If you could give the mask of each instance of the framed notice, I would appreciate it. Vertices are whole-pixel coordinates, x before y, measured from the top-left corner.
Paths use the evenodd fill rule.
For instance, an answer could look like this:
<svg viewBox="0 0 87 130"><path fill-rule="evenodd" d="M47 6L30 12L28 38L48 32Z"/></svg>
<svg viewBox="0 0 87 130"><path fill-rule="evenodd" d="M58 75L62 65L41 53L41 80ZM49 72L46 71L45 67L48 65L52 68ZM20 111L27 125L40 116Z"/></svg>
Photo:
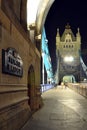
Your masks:
<svg viewBox="0 0 87 130"><path fill-rule="evenodd" d="M24 76L23 75L23 62L21 58L16 50L17 49L11 48L7 48L7 50L2 49L2 73L9 74L20 77Z"/></svg>

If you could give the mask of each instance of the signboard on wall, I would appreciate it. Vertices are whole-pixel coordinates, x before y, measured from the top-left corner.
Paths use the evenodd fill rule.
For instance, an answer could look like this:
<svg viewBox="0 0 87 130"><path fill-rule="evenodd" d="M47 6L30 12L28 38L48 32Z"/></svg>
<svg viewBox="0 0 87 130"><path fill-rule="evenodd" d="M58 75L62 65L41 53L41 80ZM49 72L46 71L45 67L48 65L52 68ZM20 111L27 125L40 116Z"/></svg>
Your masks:
<svg viewBox="0 0 87 130"><path fill-rule="evenodd" d="M23 62L21 58L16 50L17 49L11 48L7 48L7 50L2 49L2 73L9 74L20 77L24 76L23 75Z"/></svg>

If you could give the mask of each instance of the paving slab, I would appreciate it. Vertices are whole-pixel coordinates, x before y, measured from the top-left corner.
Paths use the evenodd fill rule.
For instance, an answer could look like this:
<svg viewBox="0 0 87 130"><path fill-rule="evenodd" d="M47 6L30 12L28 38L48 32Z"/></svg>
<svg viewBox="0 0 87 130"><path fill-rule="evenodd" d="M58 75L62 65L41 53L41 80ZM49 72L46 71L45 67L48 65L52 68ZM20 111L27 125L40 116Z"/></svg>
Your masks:
<svg viewBox="0 0 87 130"><path fill-rule="evenodd" d="M65 89L61 89L61 87L57 87L49 90L43 93L42 96L44 104L42 108L33 114L32 116L27 122L21 130L87 130L87 100L86 98L82 96L70 89L69 88Z"/></svg>

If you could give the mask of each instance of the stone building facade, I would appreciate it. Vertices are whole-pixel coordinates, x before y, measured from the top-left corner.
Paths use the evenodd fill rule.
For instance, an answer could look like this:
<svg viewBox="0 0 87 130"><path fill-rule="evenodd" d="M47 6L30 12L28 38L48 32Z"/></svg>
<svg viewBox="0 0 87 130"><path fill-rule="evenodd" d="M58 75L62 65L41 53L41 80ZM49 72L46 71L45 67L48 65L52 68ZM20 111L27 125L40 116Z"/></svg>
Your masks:
<svg viewBox="0 0 87 130"><path fill-rule="evenodd" d="M56 76L58 80L58 82L61 82L62 81L64 76L69 76L73 75L74 76L76 81L79 81L80 79L80 59L81 43L81 38L79 30L79 27L76 35L76 37L73 33L71 29L69 24L67 24L63 33L62 36L60 36L59 29L57 29L56 42L56 46L57 62L57 72Z"/></svg>
<svg viewBox="0 0 87 130"><path fill-rule="evenodd" d="M24 124L33 112L40 108L42 104L40 88L40 65L41 53L36 46L35 43L32 43L29 37L29 33L27 29L26 17L26 4L27 0L0 0L0 130L19 130Z"/></svg>

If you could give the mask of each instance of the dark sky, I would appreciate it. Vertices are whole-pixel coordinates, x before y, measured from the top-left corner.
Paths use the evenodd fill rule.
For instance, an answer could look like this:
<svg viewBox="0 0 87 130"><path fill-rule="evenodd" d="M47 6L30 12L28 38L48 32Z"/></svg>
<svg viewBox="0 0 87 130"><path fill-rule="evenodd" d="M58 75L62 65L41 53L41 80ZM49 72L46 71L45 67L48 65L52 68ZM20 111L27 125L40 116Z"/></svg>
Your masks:
<svg viewBox="0 0 87 130"><path fill-rule="evenodd" d="M60 35L62 34L65 28L65 26L68 22L69 23L74 34L75 36L77 32L77 28L79 27L80 28L81 40L82 44L81 47L82 49L87 48L87 7L86 0L85 1L83 0L66 0L68 1L62 0L55 0L55 1L50 9L50 10L47 16L45 24L46 33L48 41L49 49L52 61L52 64L55 72L56 66L56 61L54 60L56 60L55 56L56 58L55 51L55 45L56 45L55 41L57 29L58 27L60 31Z"/></svg>

